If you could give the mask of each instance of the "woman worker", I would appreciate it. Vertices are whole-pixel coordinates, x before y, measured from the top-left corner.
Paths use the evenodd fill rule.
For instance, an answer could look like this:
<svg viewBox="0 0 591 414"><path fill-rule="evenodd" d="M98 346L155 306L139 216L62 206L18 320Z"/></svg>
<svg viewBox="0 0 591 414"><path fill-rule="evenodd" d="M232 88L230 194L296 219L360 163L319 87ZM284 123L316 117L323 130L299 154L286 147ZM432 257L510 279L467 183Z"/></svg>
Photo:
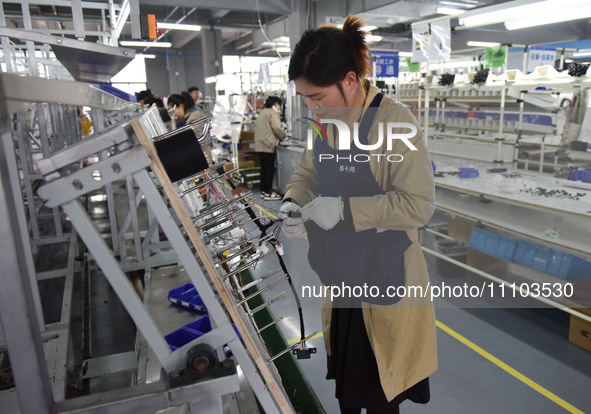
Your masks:
<svg viewBox="0 0 591 414"><path fill-rule="evenodd" d="M408 297L381 297L387 288L416 286L427 290L428 276L426 264L417 235L417 229L425 224L434 212L434 183L430 161L418 123L405 106L381 93L365 79L370 69L369 51L361 28L364 23L356 16L348 16L341 30L331 26L324 26L306 31L296 46L290 60L288 75L294 82L298 93L318 119L330 119L345 122L351 132L358 121L359 143L354 142L352 132L349 150L337 148L338 134L333 121L324 124L328 139L315 138L312 149L305 150L299 162L299 169L290 179L282 205L283 231L289 237L308 237L310 246L308 256L311 265L324 285L367 286L381 289L377 297L367 296L354 301L336 300L323 309L324 338L328 356L328 379L336 380L336 394L342 413L360 413L363 407L370 413L399 413L398 405L406 399L419 403L427 403L430 398L428 377L437 369L435 317L432 303L427 299ZM393 134L407 134L416 131L408 140L393 139L389 150L386 127ZM387 123L408 123L404 127ZM384 128L380 146L380 128Z"/></svg>
<svg viewBox="0 0 591 414"><path fill-rule="evenodd" d="M205 116L203 112L193 109L194 103L191 97L187 94L171 94L168 98L167 104L170 112L176 117L176 128L181 127ZM213 162L211 146L208 144L202 147L202 148L210 164ZM204 140L208 140L210 136L210 132L208 130L205 135ZM201 135L203 131L193 129L197 136Z"/></svg>
<svg viewBox="0 0 591 414"><path fill-rule="evenodd" d="M281 106L281 99L270 95L266 100L263 108L259 114L255 126L255 134L254 138L255 144L255 151L259 154L260 160L260 177L261 197L265 200L280 200L282 197L272 191L273 181L275 170L276 148L278 141L285 138L286 134L282 127L279 113Z"/></svg>

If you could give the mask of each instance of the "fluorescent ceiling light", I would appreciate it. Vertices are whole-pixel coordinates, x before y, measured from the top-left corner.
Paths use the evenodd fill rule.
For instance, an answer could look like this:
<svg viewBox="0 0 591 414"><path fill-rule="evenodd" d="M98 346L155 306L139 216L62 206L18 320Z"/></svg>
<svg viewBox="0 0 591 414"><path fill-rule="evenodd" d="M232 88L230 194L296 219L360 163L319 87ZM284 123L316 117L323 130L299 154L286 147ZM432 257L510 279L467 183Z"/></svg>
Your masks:
<svg viewBox="0 0 591 414"><path fill-rule="evenodd" d="M163 29L181 30L192 31L200 31L202 27L198 25L184 24L172 23L158 22L156 27Z"/></svg>
<svg viewBox="0 0 591 414"><path fill-rule="evenodd" d="M217 79L216 76L209 76L204 79L205 83L215 83Z"/></svg>
<svg viewBox="0 0 591 414"><path fill-rule="evenodd" d="M399 57L412 57L412 52L398 52Z"/></svg>
<svg viewBox="0 0 591 414"><path fill-rule="evenodd" d="M121 46L142 47L157 47L170 48L173 44L169 42L155 42L133 41L121 41L119 42Z"/></svg>
<svg viewBox="0 0 591 414"><path fill-rule="evenodd" d="M152 54L137 54L134 56L139 57L143 57L145 59L155 59L156 57L156 55Z"/></svg>
<svg viewBox="0 0 591 414"><path fill-rule="evenodd" d="M498 46L501 44L497 42L490 42L472 41L468 41L467 44L468 46L477 47L493 47Z"/></svg>
<svg viewBox="0 0 591 414"><path fill-rule="evenodd" d="M571 0L567 2L563 0L518 0L509 2L470 11L463 14L459 17L459 23L465 27L474 27L499 23L525 18L527 18L529 22L536 21L538 24L528 23L532 25L548 24L537 19L543 16L559 15L562 16L567 15L572 17L564 17L562 21L574 18L569 11L580 6L591 6L591 0ZM576 17L581 18L586 17L581 15Z"/></svg>
<svg viewBox="0 0 591 414"><path fill-rule="evenodd" d="M438 7L437 10L437 14L452 15L457 15L462 14L466 12L466 10L459 9L448 7Z"/></svg>
<svg viewBox="0 0 591 414"><path fill-rule="evenodd" d="M529 16L508 20L504 23L507 30L515 30L525 28L574 20L591 17L591 0L584 5L574 6L569 3L569 7L559 9L547 10L543 10L543 12Z"/></svg>
<svg viewBox="0 0 591 414"><path fill-rule="evenodd" d="M369 32L378 28L374 25L366 25L368 26L363 26L362 25L361 30L365 32ZM334 25L338 28L341 29L343 28L343 23L342 23Z"/></svg>
<svg viewBox="0 0 591 414"><path fill-rule="evenodd" d="M276 48L276 51L280 53L289 53L291 52L291 48L289 47L281 47L281 46Z"/></svg>
<svg viewBox="0 0 591 414"><path fill-rule="evenodd" d="M364 37L366 42L377 42L382 41L383 37L382 36L372 35L365 35Z"/></svg>

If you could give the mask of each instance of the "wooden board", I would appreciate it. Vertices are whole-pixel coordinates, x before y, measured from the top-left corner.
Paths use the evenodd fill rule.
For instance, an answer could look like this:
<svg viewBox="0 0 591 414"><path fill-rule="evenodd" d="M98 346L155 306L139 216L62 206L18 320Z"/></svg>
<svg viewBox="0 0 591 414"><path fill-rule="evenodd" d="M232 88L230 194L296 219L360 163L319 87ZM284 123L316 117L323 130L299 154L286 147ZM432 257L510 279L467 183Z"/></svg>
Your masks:
<svg viewBox="0 0 591 414"><path fill-rule="evenodd" d="M221 298L233 322L238 329L249 352L265 381L267 386L273 395L282 413L293 413L290 402L278 384L250 334L231 296L219 275L211 258L183 204L178 194L174 188L159 158L155 148L138 120L131 124L142 146L146 148L152 161L152 169L158 178L172 206L203 263Z"/></svg>

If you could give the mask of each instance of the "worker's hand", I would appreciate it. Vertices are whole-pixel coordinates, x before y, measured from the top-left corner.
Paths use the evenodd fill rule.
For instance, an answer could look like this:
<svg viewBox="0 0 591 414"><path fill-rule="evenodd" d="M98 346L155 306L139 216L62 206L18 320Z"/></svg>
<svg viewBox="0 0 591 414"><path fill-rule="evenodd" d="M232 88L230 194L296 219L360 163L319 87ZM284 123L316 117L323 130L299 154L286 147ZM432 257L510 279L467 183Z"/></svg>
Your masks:
<svg viewBox="0 0 591 414"><path fill-rule="evenodd" d="M306 230L304 226L304 221L300 214L300 206L294 202L286 201L281 205L280 212L280 217L283 221L282 232L289 238L305 238L307 234Z"/></svg>
<svg viewBox="0 0 591 414"><path fill-rule="evenodd" d="M343 202L341 197L319 197L306 204L301 210L302 216L304 220L312 220L320 227L325 230L331 230L340 221L344 219L343 214Z"/></svg>

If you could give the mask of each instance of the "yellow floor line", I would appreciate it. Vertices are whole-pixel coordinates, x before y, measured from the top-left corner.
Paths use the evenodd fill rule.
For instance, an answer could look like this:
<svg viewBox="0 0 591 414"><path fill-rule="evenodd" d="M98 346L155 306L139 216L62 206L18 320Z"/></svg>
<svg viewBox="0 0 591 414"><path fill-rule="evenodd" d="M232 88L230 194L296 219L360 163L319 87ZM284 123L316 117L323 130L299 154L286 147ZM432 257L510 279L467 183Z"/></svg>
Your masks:
<svg viewBox="0 0 591 414"><path fill-rule="evenodd" d="M480 347L461 335L439 321L435 322L439 328L457 340L485 358L522 382L571 413L576 414L584 414L583 412L540 385L519 372Z"/></svg>
<svg viewBox="0 0 591 414"><path fill-rule="evenodd" d="M300 338L296 338L288 340L288 344L291 345L300 341ZM323 333L321 332L320 332L310 338L310 340L312 339L321 338L323 337Z"/></svg>
<svg viewBox="0 0 591 414"><path fill-rule="evenodd" d="M569 412L575 414L586 414L567 402L529 378L519 372L466 338L439 321L436 321L436 326L452 337L468 347L505 371L514 377L563 408ZM296 343L301 339L296 338L288 340L289 345ZM324 337L322 332L313 336L312 339Z"/></svg>
<svg viewBox="0 0 591 414"><path fill-rule="evenodd" d="M277 216L273 214L264 208L259 204L258 203L255 207L260 210L264 212L270 217L273 219L276 219L277 217Z"/></svg>

